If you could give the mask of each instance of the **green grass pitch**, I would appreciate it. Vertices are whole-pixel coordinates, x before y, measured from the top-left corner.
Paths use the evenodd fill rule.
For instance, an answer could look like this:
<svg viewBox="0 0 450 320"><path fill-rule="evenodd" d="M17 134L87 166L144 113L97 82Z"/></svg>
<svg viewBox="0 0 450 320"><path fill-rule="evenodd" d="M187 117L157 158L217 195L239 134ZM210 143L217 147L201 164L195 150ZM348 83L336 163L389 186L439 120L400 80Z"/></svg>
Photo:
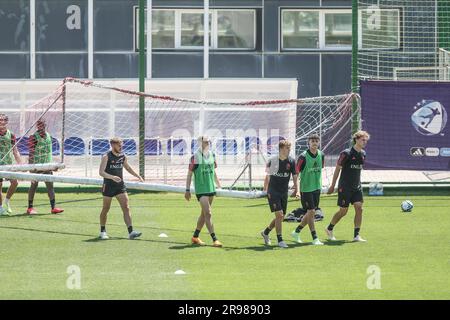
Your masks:
<svg viewBox="0 0 450 320"><path fill-rule="evenodd" d="M291 248L265 247L259 234L272 218L265 199L243 200L215 198L213 209L213 216L217 234L225 248L193 247L189 244L199 210L197 201L186 202L182 195L146 193L131 194L130 199L135 229L144 232L140 240L131 241L126 239L127 233L116 201L110 212L107 230L112 239L105 241L96 240L99 230L98 217L101 206L101 195L97 193L57 193L58 204L66 210L62 215L51 215L46 194L41 191L36 197L36 208L40 214L32 217L25 216L26 193L16 193L11 203L16 212L12 217L0 217L0 299L450 299L450 196L412 196L415 207L412 213L401 213L400 204L406 196L378 197L366 197L362 235L368 243L351 243L353 232L353 210L335 228L335 234L339 241L319 247L310 245L311 237L307 227L302 232L305 244L297 245L292 242L289 235L296 224L284 223L284 237ZM325 239L324 229L336 209L336 196L321 198L321 206L325 214L325 220L316 224L319 237ZM73 264L80 269L80 289L67 289L68 269ZM374 274L367 273L370 266L379 267L381 289L369 289L366 282ZM211 240L205 228L200 237L210 245ZM292 199L289 203L290 211L299 204ZM175 270L184 270L186 275L174 275ZM157 237L165 232L169 238ZM275 233L271 241L276 244Z"/></svg>

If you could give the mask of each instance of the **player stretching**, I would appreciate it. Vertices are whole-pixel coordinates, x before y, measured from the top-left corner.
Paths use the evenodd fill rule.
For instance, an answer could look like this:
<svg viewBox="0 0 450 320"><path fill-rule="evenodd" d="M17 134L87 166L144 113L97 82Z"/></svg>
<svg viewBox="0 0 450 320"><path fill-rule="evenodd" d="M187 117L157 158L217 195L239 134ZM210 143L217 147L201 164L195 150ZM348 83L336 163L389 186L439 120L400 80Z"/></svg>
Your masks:
<svg viewBox="0 0 450 320"><path fill-rule="evenodd" d="M37 121L37 131L33 135L29 137L29 164L37 164L52 163L52 138L46 130L46 125L45 120L41 119ZM38 212L33 207L33 203L36 190L38 186L39 181L32 181L28 194L28 205L27 214L35 214ZM63 212L65 210L55 207L55 194L52 182L45 182L51 207L51 213L56 214ZM36 173L52 175L53 171L38 171L34 170L33 173Z"/></svg>
<svg viewBox="0 0 450 320"><path fill-rule="evenodd" d="M16 146L14 146L16 143L16 138L14 134L7 128L9 119L7 115L3 114L0 114L0 165L13 165L13 155L18 165L21 164L21 159L20 155ZM6 208L3 207L2 198L2 189L3 179L0 179L0 215L10 215L12 211L10 204L10 200L17 188L18 184L17 179L6 179L10 181L10 186L8 189L4 204ZM10 151L12 147L12 154Z"/></svg>
<svg viewBox="0 0 450 320"><path fill-rule="evenodd" d="M279 143L279 155L272 158L268 161L266 169L266 177L264 183L264 189L267 193L268 201L271 211L275 213L275 217L270 224L261 234L266 245L270 245L271 243L269 236L270 231L275 227L277 234L278 246L282 248L286 248L289 246L283 241L282 234L282 223L287 210L288 190L290 177L292 173L294 184L294 190L292 196L298 196L298 177L295 164L295 160L289 156L291 145L291 143L285 140L281 140Z"/></svg>
<svg viewBox="0 0 450 320"><path fill-rule="evenodd" d="M353 136L354 146L341 152L334 173L332 182L327 194L334 193L334 186L341 171L338 188L338 201L337 203L340 208L338 212L333 217L326 231L329 240L336 240L333 234L333 228L348 211L349 204L353 204L355 210L354 225L354 237L353 241L358 242L366 242L359 234L362 222L363 202L363 196L361 186L361 181L360 176L366 156L364 149L370 137L366 131L358 131Z"/></svg>
<svg viewBox="0 0 450 320"><path fill-rule="evenodd" d="M219 180L216 173L217 164L215 159L215 155L210 149L210 139L205 136L198 137L199 150L191 157L186 182L185 200L189 201L191 197L190 188L192 177L194 174L194 186L197 199L199 201L201 208L201 212L197 222L197 226L195 231L191 240L192 244L201 245L206 245L199 237L199 234L205 224L213 241L213 247L222 247L222 243L216 237L212 220L211 206L215 195L216 187L221 188Z"/></svg>
<svg viewBox="0 0 450 320"><path fill-rule="evenodd" d="M297 243L302 243L300 236L300 232L308 223L313 240L312 245L324 245L318 238L315 228L315 210L319 205L322 183L322 169L324 166L324 154L318 149L320 141L318 134L313 134L308 137L309 149L303 152L298 159L297 164L297 172L299 172L300 182L300 191L302 208L307 211L298 227L291 233L292 236Z"/></svg>
<svg viewBox="0 0 450 320"><path fill-rule="evenodd" d="M113 197L116 197L120 205L123 212L124 221L128 229L128 236L131 240L141 236L141 232L135 231L133 230L130 210L129 205L129 199L123 179L123 168L125 168L129 173L138 178L140 182L144 181L141 176L134 171L127 162L127 157L122 153L123 141L119 138L114 138L110 140L111 150L101 158L99 173L104 179L103 188L103 207L100 216L100 223L101 229L99 239L107 239L109 238L106 232L106 227L107 215L109 211Z"/></svg>

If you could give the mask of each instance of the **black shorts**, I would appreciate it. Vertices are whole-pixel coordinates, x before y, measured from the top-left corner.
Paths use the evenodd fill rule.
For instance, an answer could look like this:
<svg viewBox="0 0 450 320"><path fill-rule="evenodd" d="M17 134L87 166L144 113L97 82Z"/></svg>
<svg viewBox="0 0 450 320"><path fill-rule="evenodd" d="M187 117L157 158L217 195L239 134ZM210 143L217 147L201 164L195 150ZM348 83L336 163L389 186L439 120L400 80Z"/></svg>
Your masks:
<svg viewBox="0 0 450 320"><path fill-rule="evenodd" d="M350 204L353 204L357 202L363 202L363 194L361 190L356 190L340 188L338 190L338 198L337 205L344 208L349 207Z"/></svg>
<svg viewBox="0 0 450 320"><path fill-rule="evenodd" d="M280 211L282 210L284 215L285 213L286 215L288 198L287 194L273 193L268 192L267 194L268 202L272 213L273 212Z"/></svg>
<svg viewBox="0 0 450 320"><path fill-rule="evenodd" d="M200 201L200 198L204 196L211 197L211 196L215 196L217 194L214 192L212 193L206 193L200 194L196 194L197 200Z"/></svg>
<svg viewBox="0 0 450 320"><path fill-rule="evenodd" d="M127 192L126 188L124 184L118 184L116 183L115 185L108 183L104 183L102 188L102 192L103 196L110 197L114 197L120 194L125 193Z"/></svg>
<svg viewBox="0 0 450 320"><path fill-rule="evenodd" d="M308 192L301 192L301 200L302 208L305 210L314 210L319 207L320 198L321 190L314 190L316 191Z"/></svg>

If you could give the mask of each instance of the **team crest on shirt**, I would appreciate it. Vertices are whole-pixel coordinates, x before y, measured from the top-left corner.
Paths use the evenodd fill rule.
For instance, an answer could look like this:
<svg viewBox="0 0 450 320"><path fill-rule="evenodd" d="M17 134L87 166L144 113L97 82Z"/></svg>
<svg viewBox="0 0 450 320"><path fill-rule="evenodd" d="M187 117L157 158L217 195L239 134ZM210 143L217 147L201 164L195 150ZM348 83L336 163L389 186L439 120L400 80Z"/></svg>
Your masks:
<svg viewBox="0 0 450 320"><path fill-rule="evenodd" d="M291 166L290 163L287 163L286 166L286 170L290 170Z"/></svg>

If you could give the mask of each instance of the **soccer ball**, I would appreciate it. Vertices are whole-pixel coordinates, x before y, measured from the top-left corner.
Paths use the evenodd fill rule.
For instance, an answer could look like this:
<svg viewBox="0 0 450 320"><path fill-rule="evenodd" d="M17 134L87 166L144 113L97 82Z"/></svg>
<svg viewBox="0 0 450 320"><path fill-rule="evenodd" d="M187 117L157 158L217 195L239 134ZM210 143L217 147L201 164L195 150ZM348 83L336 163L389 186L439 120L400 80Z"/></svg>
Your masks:
<svg viewBox="0 0 450 320"><path fill-rule="evenodd" d="M406 200L402 202L401 207L402 211L405 212L411 212L414 206L412 202L413 201L407 200Z"/></svg>

